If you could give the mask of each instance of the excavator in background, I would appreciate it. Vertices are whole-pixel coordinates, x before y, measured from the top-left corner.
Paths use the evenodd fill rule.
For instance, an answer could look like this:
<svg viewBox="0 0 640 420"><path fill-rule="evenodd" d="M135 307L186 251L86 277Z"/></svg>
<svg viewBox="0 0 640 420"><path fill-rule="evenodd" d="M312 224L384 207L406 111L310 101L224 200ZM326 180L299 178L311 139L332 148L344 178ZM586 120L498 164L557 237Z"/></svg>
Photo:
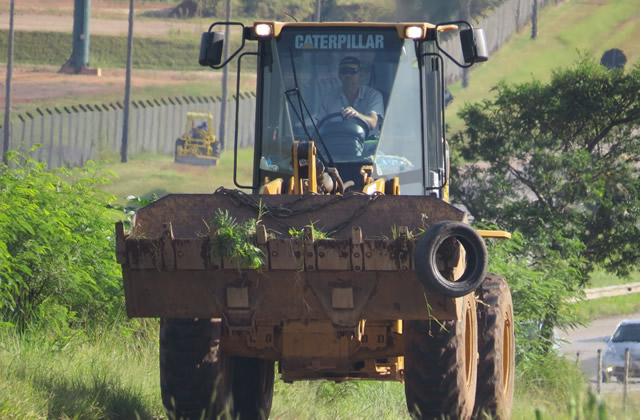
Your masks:
<svg viewBox="0 0 640 420"><path fill-rule="evenodd" d="M248 186L237 182L237 125L234 172L235 189L220 187L212 194L171 194L138 210L128 232L120 222L116 226L116 255L122 267L128 316L160 318L160 369L162 398L168 414L177 418L268 418L271 410L276 364L280 379L288 383L304 380L371 380L404 382L407 407L413 418L509 418L513 401L515 341L512 298L505 277L485 272L488 260L484 238L509 238L508 232L477 230L469 225L465 213L449 203L449 152L444 130L445 88L443 70L446 57L464 68L487 59L483 31L463 21L442 23L258 22L249 27L237 22L216 22L202 35L199 62L218 70L236 58L238 87L246 57L257 65L254 165L252 181ZM343 57L357 57L364 85L381 93L383 106L376 126L337 114L320 115L325 96L341 89L336 72ZM241 46L223 62L224 26L242 30ZM460 51L446 51L442 46L441 37L459 34Z"/></svg>

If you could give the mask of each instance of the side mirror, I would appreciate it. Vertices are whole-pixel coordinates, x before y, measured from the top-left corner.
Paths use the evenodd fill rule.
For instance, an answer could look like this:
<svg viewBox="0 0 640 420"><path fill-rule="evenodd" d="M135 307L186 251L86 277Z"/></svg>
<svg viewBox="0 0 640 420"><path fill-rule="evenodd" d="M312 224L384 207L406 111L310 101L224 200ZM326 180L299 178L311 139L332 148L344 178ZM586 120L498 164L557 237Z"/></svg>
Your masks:
<svg viewBox="0 0 640 420"><path fill-rule="evenodd" d="M215 66L220 64L222 60L224 39L224 32L204 32L201 37L201 41L199 59L199 64L202 66Z"/></svg>
<svg viewBox="0 0 640 420"><path fill-rule="evenodd" d="M460 30L460 38L463 56L465 63L474 64L472 63L483 62L488 60L488 55L484 30L479 28L477 29L471 28L471 29Z"/></svg>

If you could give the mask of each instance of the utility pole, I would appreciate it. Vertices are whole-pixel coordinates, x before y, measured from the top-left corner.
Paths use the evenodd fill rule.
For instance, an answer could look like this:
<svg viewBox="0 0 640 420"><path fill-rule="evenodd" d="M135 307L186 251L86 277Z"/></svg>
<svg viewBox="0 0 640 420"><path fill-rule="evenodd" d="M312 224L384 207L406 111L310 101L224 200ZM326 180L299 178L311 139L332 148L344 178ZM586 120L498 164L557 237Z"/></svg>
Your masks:
<svg viewBox="0 0 640 420"><path fill-rule="evenodd" d="M316 0L315 11L315 20L316 22L320 22L321 20L321 0Z"/></svg>
<svg viewBox="0 0 640 420"><path fill-rule="evenodd" d="M538 2L539 1L535 0L533 1L532 10L532 26L531 39L534 40L537 38L538 27L537 22L538 24Z"/></svg>
<svg viewBox="0 0 640 420"><path fill-rule="evenodd" d="M5 113L4 125L3 148L3 163L8 164L8 160L7 155L9 147L11 132L10 113L11 115L11 90L12 72L13 50L14 19L14 12L15 0L11 0L10 7L10 23L9 27L8 50L7 72L6 79Z"/></svg>
<svg viewBox="0 0 640 420"><path fill-rule="evenodd" d="M133 36L134 14L134 0L130 0L129 20L128 29L127 56L125 90L124 108L123 113L123 129L121 149L121 162L126 163L128 159L127 155L128 149L129 126L130 108L131 98L130 100L131 82L132 52L133 48Z"/></svg>
<svg viewBox="0 0 640 420"><path fill-rule="evenodd" d="M59 71L63 73L72 74L101 75L101 69L89 69L90 33L90 16L91 0L74 0L74 14L73 33L72 52L71 56L65 65Z"/></svg>
<svg viewBox="0 0 640 420"><path fill-rule="evenodd" d="M220 121L219 136L223 151L226 147L226 127L228 98L227 94L228 80L228 67L226 64L223 69L222 88L221 120ZM224 57L223 61L226 61L229 55L230 33L229 26L228 24L225 28ZM231 17L231 0L226 0L226 21L230 23Z"/></svg>

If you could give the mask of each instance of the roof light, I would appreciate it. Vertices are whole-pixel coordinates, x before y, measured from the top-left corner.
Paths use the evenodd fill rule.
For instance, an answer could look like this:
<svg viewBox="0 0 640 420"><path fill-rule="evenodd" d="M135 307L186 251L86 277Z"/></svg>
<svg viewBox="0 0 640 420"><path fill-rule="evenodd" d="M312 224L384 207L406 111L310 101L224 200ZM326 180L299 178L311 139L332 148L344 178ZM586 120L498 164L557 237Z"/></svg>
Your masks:
<svg viewBox="0 0 640 420"><path fill-rule="evenodd" d="M270 24L262 23L256 23L254 27L254 31L256 36L259 37L271 37L273 34L273 29L271 25Z"/></svg>
<svg viewBox="0 0 640 420"><path fill-rule="evenodd" d="M405 28L405 34L406 38L413 39L422 39L424 36L424 28L421 26L409 26Z"/></svg>

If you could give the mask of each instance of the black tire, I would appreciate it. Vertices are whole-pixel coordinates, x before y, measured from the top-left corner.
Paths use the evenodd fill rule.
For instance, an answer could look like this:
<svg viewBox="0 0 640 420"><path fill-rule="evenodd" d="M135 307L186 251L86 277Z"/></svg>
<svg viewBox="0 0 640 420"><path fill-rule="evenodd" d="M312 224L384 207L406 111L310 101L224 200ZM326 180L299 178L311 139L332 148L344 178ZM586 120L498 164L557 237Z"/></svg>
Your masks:
<svg viewBox="0 0 640 420"><path fill-rule="evenodd" d="M274 375L274 362L255 359L226 357L220 349L221 325L220 320L200 319L162 319L160 333L160 367L162 400L169 417L173 419L211 419L226 418L242 420L268 418L270 412L273 393Z"/></svg>
<svg viewBox="0 0 640 420"><path fill-rule="evenodd" d="M477 418L507 419L511 418L514 392L515 344L512 297L505 277L492 274L488 274L477 293L480 301L478 305L478 347L479 351L478 372L478 387L476 393L476 406L475 413Z"/></svg>
<svg viewBox="0 0 640 420"><path fill-rule="evenodd" d="M487 252L483 239L473 228L464 223L452 221L443 221L430 226L417 240L414 255L416 272L420 281L425 289L452 297L461 297L473 292L483 282L488 261ZM447 278L437 268L438 253L452 249L449 244L455 244L454 239L460 242L465 251L466 257L466 268L462 276L454 281Z"/></svg>
<svg viewBox="0 0 640 420"><path fill-rule="evenodd" d="M212 144L213 156L218 157L220 157L221 153L221 143L218 141L217 141Z"/></svg>
<svg viewBox="0 0 640 420"><path fill-rule="evenodd" d="M230 394L230 387L228 381L232 367L228 359L223 357L219 348L221 332L221 324L220 320L200 319L161 319L160 336L160 372L162 400L170 419L187 419L214 418L223 412L224 404Z"/></svg>
<svg viewBox="0 0 640 420"><path fill-rule="evenodd" d="M181 139L177 139L175 143L174 160L175 162L179 162L180 161L180 157L178 152L178 148L180 147L184 147L185 143L185 141Z"/></svg>
<svg viewBox="0 0 640 420"><path fill-rule="evenodd" d="M274 362L251 358L234 358L234 377L232 389L235 411L236 416L241 420L268 419L270 412L272 403L274 383Z"/></svg>
<svg viewBox="0 0 640 420"><path fill-rule="evenodd" d="M477 375L477 327L475 295L468 295L463 298L463 310L461 320L440 322L430 321L405 321L404 326L405 354L404 380L407 406L412 417L419 419L433 419L448 418L465 420L471 418L474 409Z"/></svg>

